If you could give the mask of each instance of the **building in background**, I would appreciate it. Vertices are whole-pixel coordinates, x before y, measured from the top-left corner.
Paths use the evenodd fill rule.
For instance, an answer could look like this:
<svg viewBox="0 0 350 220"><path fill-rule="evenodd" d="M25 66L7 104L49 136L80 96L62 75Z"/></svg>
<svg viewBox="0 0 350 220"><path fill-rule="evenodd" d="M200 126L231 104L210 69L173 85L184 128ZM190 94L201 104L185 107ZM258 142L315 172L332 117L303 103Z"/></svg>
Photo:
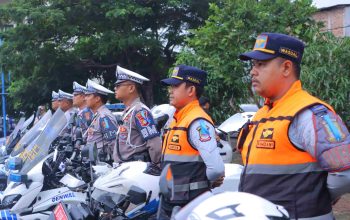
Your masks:
<svg viewBox="0 0 350 220"><path fill-rule="evenodd" d="M350 36L350 0L314 0L314 5L320 10L314 14L313 17L316 21L324 22L324 31L332 31L335 36L340 37Z"/></svg>

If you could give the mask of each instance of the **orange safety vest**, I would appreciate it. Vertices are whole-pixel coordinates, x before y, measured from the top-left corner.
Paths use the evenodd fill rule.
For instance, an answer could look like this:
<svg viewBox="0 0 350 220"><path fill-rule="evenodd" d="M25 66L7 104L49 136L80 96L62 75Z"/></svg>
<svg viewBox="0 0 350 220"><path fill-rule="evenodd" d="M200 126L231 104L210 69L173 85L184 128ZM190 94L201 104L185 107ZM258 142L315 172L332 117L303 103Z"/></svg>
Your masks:
<svg viewBox="0 0 350 220"><path fill-rule="evenodd" d="M213 123L211 119L200 106L197 100L188 104L174 115L174 119L170 125L170 129L165 133L162 147L162 165L163 169L167 164L170 164L170 168L166 174L166 179L172 191L171 195L167 198L168 202L178 202L187 203L200 194L209 189L209 182L206 175L206 167L204 162L197 149L192 146L188 138L188 130L194 120L201 118L210 122Z"/></svg>
<svg viewBox="0 0 350 220"><path fill-rule="evenodd" d="M279 100L275 102L272 108L266 105L257 112L249 126L249 132L244 142L243 146L237 146L242 148L242 159L245 167L241 177L240 186L240 191L256 194L277 204L282 205L288 210L291 218L305 218L318 216L330 213L331 209L331 201L327 187L327 172L323 171L317 163L317 159L303 150L299 149L290 142L288 135L289 127L296 115L303 110L317 104L321 104L334 111L329 105L318 99L312 96L302 89L300 81L296 81L292 86L288 92Z"/></svg>

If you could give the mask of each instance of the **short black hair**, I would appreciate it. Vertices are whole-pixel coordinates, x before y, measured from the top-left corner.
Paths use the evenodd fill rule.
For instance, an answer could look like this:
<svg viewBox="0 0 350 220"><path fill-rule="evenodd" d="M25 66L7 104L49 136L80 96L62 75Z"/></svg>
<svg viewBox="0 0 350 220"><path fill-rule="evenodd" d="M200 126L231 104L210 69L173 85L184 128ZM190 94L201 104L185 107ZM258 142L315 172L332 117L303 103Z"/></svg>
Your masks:
<svg viewBox="0 0 350 220"><path fill-rule="evenodd" d="M185 82L186 84L186 88L191 87L189 86L194 86L196 89L196 96L198 100L202 95L204 91L204 88L202 86L189 82Z"/></svg>
<svg viewBox="0 0 350 220"><path fill-rule="evenodd" d="M293 62L293 65L297 79L300 79L301 69L300 64L295 62Z"/></svg>
<svg viewBox="0 0 350 220"><path fill-rule="evenodd" d="M295 74L296 78L299 79L300 79L300 75L301 71L300 64L294 61L287 59L283 57L278 57L281 58L281 65L284 61L288 60L292 62L293 67Z"/></svg>
<svg viewBox="0 0 350 220"><path fill-rule="evenodd" d="M106 104L108 100L108 96L106 95L104 95L96 93L93 95L100 97L102 103L105 104Z"/></svg>
<svg viewBox="0 0 350 220"><path fill-rule="evenodd" d="M199 104L202 106L206 104L206 103L210 103L209 99L207 97L203 96L202 95L199 99Z"/></svg>

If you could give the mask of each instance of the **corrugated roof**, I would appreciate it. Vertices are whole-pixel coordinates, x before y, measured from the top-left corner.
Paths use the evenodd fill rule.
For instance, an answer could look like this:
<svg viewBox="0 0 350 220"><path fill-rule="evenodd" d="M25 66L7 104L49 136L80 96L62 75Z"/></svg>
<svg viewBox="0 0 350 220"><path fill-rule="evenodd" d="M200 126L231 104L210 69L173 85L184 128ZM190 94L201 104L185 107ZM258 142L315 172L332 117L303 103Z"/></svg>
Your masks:
<svg viewBox="0 0 350 220"><path fill-rule="evenodd" d="M313 5L314 5L319 9L323 9L337 6L344 5L350 5L350 0L313 0Z"/></svg>

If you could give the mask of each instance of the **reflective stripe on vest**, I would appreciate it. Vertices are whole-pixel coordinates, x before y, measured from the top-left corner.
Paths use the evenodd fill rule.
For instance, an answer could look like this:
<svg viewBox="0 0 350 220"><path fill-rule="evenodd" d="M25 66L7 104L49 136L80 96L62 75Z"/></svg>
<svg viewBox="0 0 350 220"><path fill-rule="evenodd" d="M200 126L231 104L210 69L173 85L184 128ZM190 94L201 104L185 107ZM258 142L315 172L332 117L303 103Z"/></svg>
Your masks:
<svg viewBox="0 0 350 220"><path fill-rule="evenodd" d="M317 171L322 171L322 170L319 165L315 162L313 163L296 164L286 165L265 165L267 164L251 165L247 166L246 173L247 174L265 174L274 175L293 174L297 174L310 172Z"/></svg>
<svg viewBox="0 0 350 220"><path fill-rule="evenodd" d="M192 182L188 184L175 185L175 187L174 191L177 192L185 192L185 191L201 189L209 187L209 185L208 181L200 181L198 182Z"/></svg>
<svg viewBox="0 0 350 220"><path fill-rule="evenodd" d="M168 161L185 162L203 162L203 160L201 156L199 155L195 155L191 156L187 155L164 155L164 161Z"/></svg>

